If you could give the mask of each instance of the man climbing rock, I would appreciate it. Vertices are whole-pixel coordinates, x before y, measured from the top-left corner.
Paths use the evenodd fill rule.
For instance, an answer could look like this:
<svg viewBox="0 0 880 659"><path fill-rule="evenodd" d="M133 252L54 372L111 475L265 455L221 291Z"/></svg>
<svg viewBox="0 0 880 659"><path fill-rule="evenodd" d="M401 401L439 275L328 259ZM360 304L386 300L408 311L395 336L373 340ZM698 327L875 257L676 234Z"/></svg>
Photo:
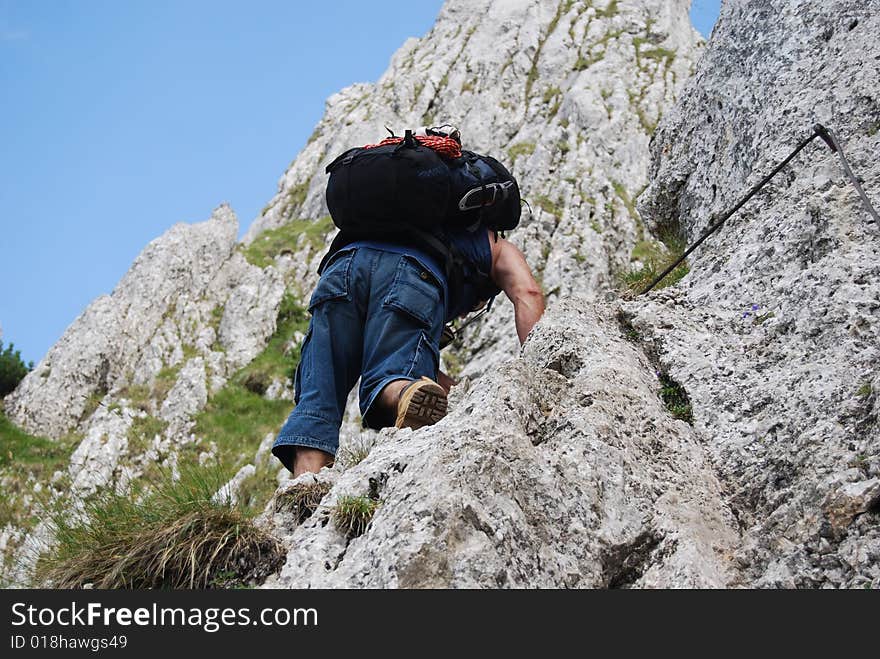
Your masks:
<svg viewBox="0 0 880 659"><path fill-rule="evenodd" d="M359 400L364 425L376 429L389 426L417 428L438 422L447 412L447 392L454 382L439 370L439 344L445 323L468 313L503 291L514 305L516 330L521 344L544 312L544 297L521 251L492 228L492 222L478 221L466 227L444 226L422 242L418 233L395 236L384 230L382 239L352 238L343 230L323 262L320 280L308 304L312 319L303 344L295 381L295 408L276 438L272 451L295 476L305 472L316 472L332 463L338 447L339 430L349 392L360 377ZM343 213L331 203L333 197L328 186L328 203L335 222ZM517 189L515 225L519 218ZM446 261L454 254L455 268ZM482 181L483 194L491 186ZM385 141L398 146L400 139Z"/></svg>

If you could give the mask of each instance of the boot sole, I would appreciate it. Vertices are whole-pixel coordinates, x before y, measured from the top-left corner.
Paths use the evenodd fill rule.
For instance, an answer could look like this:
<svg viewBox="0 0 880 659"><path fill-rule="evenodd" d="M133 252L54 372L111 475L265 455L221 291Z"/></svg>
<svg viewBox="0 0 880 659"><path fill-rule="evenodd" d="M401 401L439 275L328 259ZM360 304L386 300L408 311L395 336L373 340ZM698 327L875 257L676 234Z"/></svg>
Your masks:
<svg viewBox="0 0 880 659"><path fill-rule="evenodd" d="M413 385L411 391L405 391L400 403L398 416L395 424L396 428L407 428L416 429L436 423L446 416L448 408L448 403L446 394L442 387L432 382L420 385Z"/></svg>

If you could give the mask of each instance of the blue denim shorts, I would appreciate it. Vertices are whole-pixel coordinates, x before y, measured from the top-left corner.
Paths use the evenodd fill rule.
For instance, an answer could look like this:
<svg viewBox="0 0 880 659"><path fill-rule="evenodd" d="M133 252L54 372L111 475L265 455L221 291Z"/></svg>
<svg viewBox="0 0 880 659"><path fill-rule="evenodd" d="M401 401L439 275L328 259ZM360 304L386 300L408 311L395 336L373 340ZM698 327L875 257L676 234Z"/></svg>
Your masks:
<svg viewBox="0 0 880 659"><path fill-rule="evenodd" d="M436 379L439 366L439 342L445 316L445 286L432 271L415 256L361 246L342 249L328 263L310 300L311 322L303 343L295 380L295 407L279 433L273 446L273 452L289 469L296 446L310 447L335 455L338 448L338 435L349 392L360 377L359 400L364 425L377 428L393 424L394 417L390 411L379 409L375 399L389 382L400 379L416 379L426 376Z"/></svg>

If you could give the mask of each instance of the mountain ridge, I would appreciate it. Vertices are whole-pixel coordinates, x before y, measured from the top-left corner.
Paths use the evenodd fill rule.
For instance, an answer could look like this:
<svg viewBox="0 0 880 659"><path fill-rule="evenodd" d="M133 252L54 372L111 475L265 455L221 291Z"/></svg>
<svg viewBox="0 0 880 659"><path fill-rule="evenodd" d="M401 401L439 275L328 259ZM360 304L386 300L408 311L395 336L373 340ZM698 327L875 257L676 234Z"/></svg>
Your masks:
<svg viewBox="0 0 880 659"><path fill-rule="evenodd" d="M428 35L405 42L377 83L359 83L332 95L311 139L280 179L277 193L238 243L235 214L221 205L207 223L173 229L149 246L111 296L96 301L7 400L8 416L33 433L81 435L68 470L44 485L60 503L150 478L152 465L220 464L232 469L228 491L249 493L262 525L280 539L288 558L267 587L879 587L880 583L878 400L877 237L832 155L813 147L687 260L691 272L676 284L642 297L620 294L620 277L647 273L684 238L693 239L818 120L836 130L868 192L880 189L880 169L869 158L878 148L877 66L876 21L866 2L839 0L820 6L776 0L726 1L707 50L689 23L686 2L484 0L479 4L449 0ZM443 351L444 366L459 377L447 419L421 431L364 432L351 399L337 467L291 482L266 456L292 395L287 374L305 334L305 297L317 281L316 265L334 232L323 201L323 166L340 151L383 137L385 124L399 129L456 118L466 145L509 163L533 209L509 238L522 248L546 292L549 311L520 350L508 302L466 329L463 343ZM51 543L51 529L6 525L1 538L19 581L26 581L34 558L21 558L24 546ZM353 537L332 521L346 497L368 498L375 512L364 532ZM247 436L226 432L217 412L245 400L253 411ZM283 506L284 497L309 486L323 493L305 518Z"/></svg>

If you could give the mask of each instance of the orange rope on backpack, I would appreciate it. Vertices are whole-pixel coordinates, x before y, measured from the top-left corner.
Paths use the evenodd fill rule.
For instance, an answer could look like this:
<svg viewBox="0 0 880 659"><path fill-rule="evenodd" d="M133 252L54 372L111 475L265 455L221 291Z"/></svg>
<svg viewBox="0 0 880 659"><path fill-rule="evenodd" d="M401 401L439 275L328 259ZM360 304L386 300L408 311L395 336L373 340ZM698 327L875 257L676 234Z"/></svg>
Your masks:
<svg viewBox="0 0 880 659"><path fill-rule="evenodd" d="M413 138L422 145L427 147L435 151L444 158L455 159L462 156L461 146L457 141L449 137L441 136L417 136ZM369 149L382 146L398 144L403 142L404 138L400 137L389 137L376 144L365 145L363 149Z"/></svg>

